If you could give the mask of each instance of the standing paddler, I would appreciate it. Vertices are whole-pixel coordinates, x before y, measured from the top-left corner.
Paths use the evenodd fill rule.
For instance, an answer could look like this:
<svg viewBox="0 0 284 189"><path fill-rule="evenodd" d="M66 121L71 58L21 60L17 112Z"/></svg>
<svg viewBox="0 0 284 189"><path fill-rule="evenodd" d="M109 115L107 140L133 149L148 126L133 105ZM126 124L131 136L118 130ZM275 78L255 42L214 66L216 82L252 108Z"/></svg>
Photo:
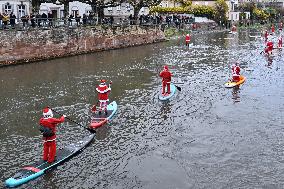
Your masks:
<svg viewBox="0 0 284 189"><path fill-rule="evenodd" d="M266 30L264 35L265 41L265 43L268 39L268 31Z"/></svg>
<svg viewBox="0 0 284 189"><path fill-rule="evenodd" d="M191 38L190 34L186 34L185 41L187 47L189 47L189 45Z"/></svg>
<svg viewBox="0 0 284 189"><path fill-rule="evenodd" d="M162 77L162 95L170 94L171 93L170 88L170 86L172 74L169 70L167 64L166 66L165 64L164 69L161 73L160 71L160 77ZM165 89L167 85L167 92L165 92Z"/></svg>
<svg viewBox="0 0 284 189"><path fill-rule="evenodd" d="M232 65L232 81L234 82L238 82L240 79L240 67L238 61L237 63Z"/></svg>
<svg viewBox="0 0 284 189"><path fill-rule="evenodd" d="M106 116L107 114L107 103L109 100L108 95L111 90L110 85L112 84L110 83L108 87L106 84L106 80L102 79L100 84L96 89L96 90L98 93L98 97L100 104L99 114L101 114L102 111L105 111Z"/></svg>
<svg viewBox="0 0 284 189"><path fill-rule="evenodd" d="M283 40L282 35L280 35L278 39L278 48L282 48Z"/></svg>
<svg viewBox="0 0 284 189"><path fill-rule="evenodd" d="M54 118L53 117L53 113L51 109L47 107L43 109L43 116L40 120L39 122L41 126L40 131L42 132L43 136L44 147L43 150L43 160L49 162L47 163L51 163L55 160L56 152L56 126L60 123L64 122L66 116L64 115L59 118L60 119Z"/></svg>

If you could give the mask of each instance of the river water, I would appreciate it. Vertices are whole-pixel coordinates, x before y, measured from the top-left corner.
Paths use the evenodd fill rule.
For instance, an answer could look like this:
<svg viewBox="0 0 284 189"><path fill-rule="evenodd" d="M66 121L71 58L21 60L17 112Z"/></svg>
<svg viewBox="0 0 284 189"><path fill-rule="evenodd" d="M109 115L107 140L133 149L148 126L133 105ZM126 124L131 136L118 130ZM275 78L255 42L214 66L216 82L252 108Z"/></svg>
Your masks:
<svg viewBox="0 0 284 189"><path fill-rule="evenodd" d="M193 34L194 47L186 48L181 38L162 43L64 58L23 65L0 68L0 98L1 102L0 123L0 141L1 145L0 164L1 188L6 179L12 176L22 167L41 159L42 145L38 122L43 107L49 106L83 125L89 124L90 107L97 101L95 87L102 77L113 83L110 98L117 101L119 109L111 123L99 129L95 138L90 145L79 154L42 176L18 188L103 188L127 189L131 188L158 189L217 188L283 188L284 182L284 132L283 128L284 110L284 65L283 52L275 50L274 56L269 58L262 55L263 41L258 38L250 38L249 35L258 35L251 31L233 35L225 33ZM169 101L164 103L158 100L158 93L161 88L158 73L166 63L174 75L173 80L182 90ZM71 122L66 122L58 126L57 148L61 148L87 135L88 131ZM230 65L236 60L240 61L243 75L247 77L245 84L235 89L225 89L224 84L230 76Z"/></svg>

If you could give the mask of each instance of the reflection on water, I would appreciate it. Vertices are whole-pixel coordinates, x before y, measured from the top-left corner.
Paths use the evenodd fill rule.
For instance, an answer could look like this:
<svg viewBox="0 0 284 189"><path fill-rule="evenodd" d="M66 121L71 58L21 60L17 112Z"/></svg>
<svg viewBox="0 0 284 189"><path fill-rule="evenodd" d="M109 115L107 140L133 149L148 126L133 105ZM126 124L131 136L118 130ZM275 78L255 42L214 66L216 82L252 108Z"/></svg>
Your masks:
<svg viewBox="0 0 284 189"><path fill-rule="evenodd" d="M42 143L38 123L42 108L48 105L86 127L90 121L90 109L97 100L95 88L101 78L113 81L110 101L115 100L118 104L118 111L111 123L99 129L94 141L82 152L46 175L24 185L18 188L75 188L79 186L83 188L166 188L268 188L281 188L284 184L281 163L283 149L280 144L284 143L284 137L282 132L284 99L283 60L280 53L274 57L269 69L265 66L267 62L266 58L258 53L263 50L263 40L249 37L249 31L231 37L226 33L194 34L192 38L193 46L188 49L180 39L168 42L59 59L37 63L0 69L0 132L1 152L0 156L1 180L3 181L15 173L22 166L41 159ZM158 74L166 63L174 75L173 82L183 83L182 88L175 96L165 103L159 101L157 96L161 89L161 79ZM58 129L57 146L60 148L80 139L89 132L72 122L59 125ZM241 62L242 73L247 79L240 89L225 89L224 84L230 76L230 65L237 60Z"/></svg>
<svg viewBox="0 0 284 189"><path fill-rule="evenodd" d="M273 59L272 55L267 55L267 65L266 65L268 68L272 68Z"/></svg>
<svg viewBox="0 0 284 189"><path fill-rule="evenodd" d="M234 103L236 103L240 102L240 86L236 86L232 88L232 98Z"/></svg>

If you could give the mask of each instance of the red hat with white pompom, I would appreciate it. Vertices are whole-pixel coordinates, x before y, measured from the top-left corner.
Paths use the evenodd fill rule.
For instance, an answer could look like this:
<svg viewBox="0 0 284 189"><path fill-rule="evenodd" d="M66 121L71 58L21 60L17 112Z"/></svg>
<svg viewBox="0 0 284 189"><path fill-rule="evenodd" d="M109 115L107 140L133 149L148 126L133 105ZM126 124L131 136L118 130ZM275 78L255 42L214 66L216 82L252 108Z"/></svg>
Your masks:
<svg viewBox="0 0 284 189"><path fill-rule="evenodd" d="M166 64L164 67L164 70L168 70L168 66Z"/></svg>
<svg viewBox="0 0 284 189"><path fill-rule="evenodd" d="M53 117L53 113L51 109L47 107L43 109L43 117L45 118L49 118Z"/></svg>

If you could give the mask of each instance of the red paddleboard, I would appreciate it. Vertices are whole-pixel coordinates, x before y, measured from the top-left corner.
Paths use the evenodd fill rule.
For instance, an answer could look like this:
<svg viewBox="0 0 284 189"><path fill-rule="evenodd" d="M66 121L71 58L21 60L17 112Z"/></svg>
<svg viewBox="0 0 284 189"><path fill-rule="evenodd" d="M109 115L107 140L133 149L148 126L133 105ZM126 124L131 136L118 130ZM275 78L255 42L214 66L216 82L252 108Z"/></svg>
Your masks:
<svg viewBox="0 0 284 189"><path fill-rule="evenodd" d="M90 125L89 124L89 128L94 129L96 129L102 126L108 122L113 116L117 110L117 103L114 101L109 104L108 103L107 109L107 113L106 115L104 111L100 113L102 114L98 114L98 112L93 112Z"/></svg>

